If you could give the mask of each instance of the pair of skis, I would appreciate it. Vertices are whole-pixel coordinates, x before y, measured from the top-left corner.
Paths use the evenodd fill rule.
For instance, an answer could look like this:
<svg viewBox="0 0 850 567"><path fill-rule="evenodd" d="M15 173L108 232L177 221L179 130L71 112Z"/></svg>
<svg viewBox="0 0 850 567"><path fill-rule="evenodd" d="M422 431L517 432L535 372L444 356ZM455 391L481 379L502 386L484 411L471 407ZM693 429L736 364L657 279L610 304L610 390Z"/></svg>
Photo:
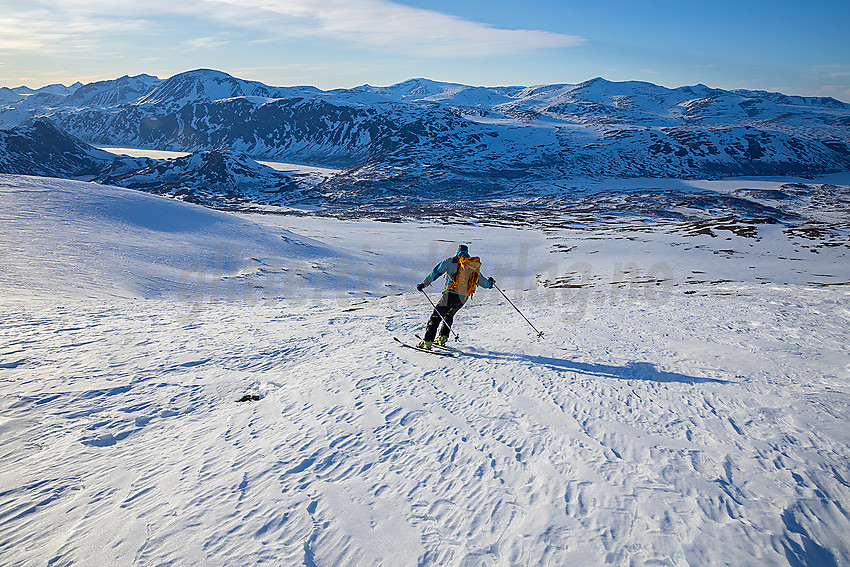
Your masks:
<svg viewBox="0 0 850 567"><path fill-rule="evenodd" d="M403 347L430 354L448 357L455 357L457 351L448 347L442 346L435 343L432 349L426 349L406 343L395 337L393 337L396 342Z"/></svg>

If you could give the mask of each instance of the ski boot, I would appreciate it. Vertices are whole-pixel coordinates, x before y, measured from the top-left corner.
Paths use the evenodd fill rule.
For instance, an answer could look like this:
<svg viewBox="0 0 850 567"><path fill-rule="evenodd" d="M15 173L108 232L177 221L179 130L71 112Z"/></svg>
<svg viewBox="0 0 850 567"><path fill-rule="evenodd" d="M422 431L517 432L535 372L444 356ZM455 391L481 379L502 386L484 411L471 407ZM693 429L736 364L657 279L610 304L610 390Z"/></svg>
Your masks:
<svg viewBox="0 0 850 567"><path fill-rule="evenodd" d="M444 336L440 335L435 341L437 345L443 347L447 344L448 336Z"/></svg>
<svg viewBox="0 0 850 567"><path fill-rule="evenodd" d="M432 349L433 341L428 341L422 340L415 346L418 348L425 350L430 350Z"/></svg>

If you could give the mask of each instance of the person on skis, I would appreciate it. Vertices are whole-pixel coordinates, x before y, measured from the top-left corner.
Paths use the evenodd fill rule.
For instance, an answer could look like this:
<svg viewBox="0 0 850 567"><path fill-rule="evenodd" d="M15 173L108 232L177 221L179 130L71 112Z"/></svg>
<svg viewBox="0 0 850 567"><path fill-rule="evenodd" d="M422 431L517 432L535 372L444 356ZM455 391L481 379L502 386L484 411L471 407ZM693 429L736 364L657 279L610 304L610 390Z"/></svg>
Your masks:
<svg viewBox="0 0 850 567"><path fill-rule="evenodd" d="M488 288L494 288L495 280L491 277L480 277L480 260L476 257L470 257L467 245L460 244L455 256L441 261L423 281L415 287L418 291L422 291L442 275L446 274L446 285L443 293L428 321L424 337L417 347L430 350L435 340L439 346L444 346L448 339L455 314L462 308L477 286ZM439 338L436 333L442 321Z"/></svg>

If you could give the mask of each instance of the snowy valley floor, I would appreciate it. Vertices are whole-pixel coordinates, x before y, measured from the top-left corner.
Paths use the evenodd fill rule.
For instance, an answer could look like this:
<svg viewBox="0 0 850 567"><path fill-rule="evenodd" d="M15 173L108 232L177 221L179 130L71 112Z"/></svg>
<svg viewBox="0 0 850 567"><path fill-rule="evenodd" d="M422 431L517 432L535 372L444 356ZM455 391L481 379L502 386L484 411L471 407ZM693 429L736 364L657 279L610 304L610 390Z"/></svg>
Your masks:
<svg viewBox="0 0 850 567"><path fill-rule="evenodd" d="M8 260L0 272L0 565L847 565L850 561L850 300L847 247L797 250L766 226L761 239L736 237L717 246L710 236L683 237L668 233L542 232L485 227L230 215L133 192L66 181L0 176L0 242ZM398 348L391 337L414 339L429 311L425 298L411 289L432 265L463 240L546 338L539 340L495 290L481 290L457 317L461 355L448 359ZM237 404L246 393L262 399Z"/></svg>

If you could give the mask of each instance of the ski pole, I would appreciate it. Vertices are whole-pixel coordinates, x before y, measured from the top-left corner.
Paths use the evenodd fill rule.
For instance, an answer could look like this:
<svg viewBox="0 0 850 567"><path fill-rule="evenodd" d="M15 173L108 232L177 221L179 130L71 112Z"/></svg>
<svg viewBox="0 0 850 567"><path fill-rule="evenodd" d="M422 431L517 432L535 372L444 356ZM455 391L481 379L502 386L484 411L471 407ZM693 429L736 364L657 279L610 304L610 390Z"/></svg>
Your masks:
<svg viewBox="0 0 850 567"><path fill-rule="evenodd" d="M499 290L502 295L514 308L537 333L537 337L543 337L544 335L543 331L538 331L534 326L528 319L516 306L505 294L494 282L494 287Z"/></svg>
<svg viewBox="0 0 850 567"><path fill-rule="evenodd" d="M440 317L442 321L451 332L454 333L456 341L460 342L460 338L459 336L446 321L442 314L439 311L436 306L425 291L421 290L423 294L426 297L433 307L435 311Z"/></svg>

